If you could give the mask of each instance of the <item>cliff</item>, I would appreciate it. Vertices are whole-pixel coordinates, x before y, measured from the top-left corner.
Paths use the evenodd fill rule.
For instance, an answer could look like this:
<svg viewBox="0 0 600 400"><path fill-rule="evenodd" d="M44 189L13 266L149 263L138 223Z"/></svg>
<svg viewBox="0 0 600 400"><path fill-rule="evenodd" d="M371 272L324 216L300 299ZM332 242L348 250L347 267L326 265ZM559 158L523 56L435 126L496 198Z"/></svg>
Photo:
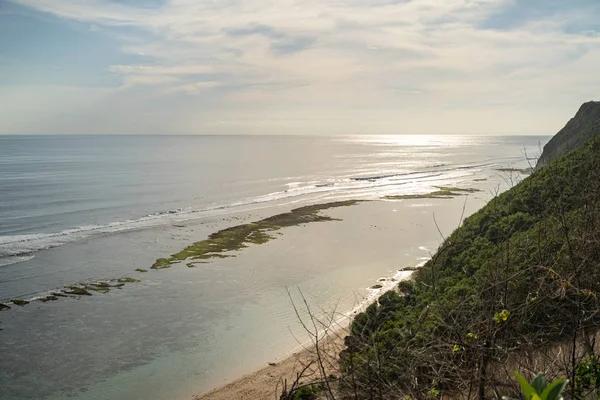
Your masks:
<svg viewBox="0 0 600 400"><path fill-rule="evenodd" d="M553 137L544 147L543 152L536 166L536 169L543 167L553 160L558 158L581 146L585 142L599 135L600 135L600 102L591 101L583 104L575 116L568 122L566 126Z"/></svg>
<svg viewBox="0 0 600 400"><path fill-rule="evenodd" d="M546 372L549 379L566 376L582 384L569 386L569 398L584 398L588 390L600 392L600 387L591 387L577 374L600 369L595 333L600 331L600 156L600 136L582 143L599 132L600 103L587 103L545 149L546 165L514 187L493 199L447 238L430 261L415 273L411 281L399 283L397 291L388 292L354 319L340 359L342 367L341 386L356 398L439 398L445 393L459 393L470 398L496 398L508 392L512 381L511 370Z"/></svg>

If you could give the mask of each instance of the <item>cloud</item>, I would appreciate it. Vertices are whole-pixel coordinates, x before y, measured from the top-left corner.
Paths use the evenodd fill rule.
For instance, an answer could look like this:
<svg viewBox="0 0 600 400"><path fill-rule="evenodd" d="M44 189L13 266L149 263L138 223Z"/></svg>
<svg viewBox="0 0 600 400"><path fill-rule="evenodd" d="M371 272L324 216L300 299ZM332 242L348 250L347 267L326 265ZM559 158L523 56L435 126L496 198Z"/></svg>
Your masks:
<svg viewBox="0 0 600 400"><path fill-rule="evenodd" d="M425 125L433 134L443 131L462 132L459 121L475 113L500 120L505 132L522 133L521 121L531 110L531 119L538 117L544 108L561 110L542 126L541 131L572 112L572 107L598 93L594 68L599 68L600 38L589 14L600 11L594 1L577 0L579 7L569 7L567 2L537 2L535 7L523 0L228 0L213 2L190 0L166 0L138 6L133 3L96 0L10 0L25 7L69 21L82 22L104 33L113 31L120 39L121 51L134 55L143 54L148 63L107 65L107 70L121 78L120 96L130 96L126 92L142 86L165 98L164 110L176 120L190 122L183 130L230 129L226 121L239 121L238 115L301 114L304 118L289 118L303 130L326 126L329 132L341 132L356 128L358 119L383 119L378 125L381 132L422 132ZM254 117L243 119L253 125L253 130L270 129L275 125L265 116L264 124ZM196 107L219 107L198 123ZM481 126L469 124L469 130L483 132L491 123L477 118ZM173 96L180 95L187 106L174 108ZM442 118L437 122L421 121L429 112ZM578 21L585 23L586 31L574 31L571 26ZM511 125L502 116L508 112L515 116Z"/></svg>
<svg viewBox="0 0 600 400"><path fill-rule="evenodd" d="M206 90L222 86L221 82L209 81L205 81L201 82L197 82L173 87L169 90L174 93L181 92L185 93L189 95L197 95L204 92Z"/></svg>

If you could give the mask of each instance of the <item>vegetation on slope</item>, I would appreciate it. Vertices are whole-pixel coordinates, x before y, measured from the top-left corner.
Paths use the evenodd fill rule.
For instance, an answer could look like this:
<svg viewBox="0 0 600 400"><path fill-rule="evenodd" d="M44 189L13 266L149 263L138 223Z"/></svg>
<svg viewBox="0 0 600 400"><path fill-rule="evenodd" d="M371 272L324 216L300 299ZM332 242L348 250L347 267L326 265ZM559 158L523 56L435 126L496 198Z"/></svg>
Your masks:
<svg viewBox="0 0 600 400"><path fill-rule="evenodd" d="M553 160L558 158L579 147L584 143L600 134L600 102L589 102L582 105L576 116L569 121L566 126L551 139L545 146L536 168L543 167Z"/></svg>
<svg viewBox="0 0 600 400"><path fill-rule="evenodd" d="M350 398L398 398L405 395L417 398L438 397L441 392L459 392L469 397L488 398L506 392L509 376L502 368L511 362L522 370L541 368L544 361L552 364L546 372L550 378L561 376L575 378L576 371L595 357L595 335L600 325L600 307L597 296L600 289L600 138L589 142L581 148L537 171L518 185L497 197L470 218L445 241L433 258L408 281L399 284L399 293L389 292L354 319L341 359L343 372L341 386ZM571 343L571 347L558 358L544 355L551 343ZM583 389L571 378L570 397L578 397Z"/></svg>

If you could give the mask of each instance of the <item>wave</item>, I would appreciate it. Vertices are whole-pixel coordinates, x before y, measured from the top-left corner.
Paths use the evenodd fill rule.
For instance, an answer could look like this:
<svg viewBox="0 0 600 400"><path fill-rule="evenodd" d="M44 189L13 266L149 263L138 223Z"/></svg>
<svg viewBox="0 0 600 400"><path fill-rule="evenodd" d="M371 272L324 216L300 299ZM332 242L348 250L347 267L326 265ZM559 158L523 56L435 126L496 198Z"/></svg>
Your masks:
<svg viewBox="0 0 600 400"><path fill-rule="evenodd" d="M34 256L36 255L26 255L22 256L18 256L0 257L0 267L2 267L23 262L28 261L36 257Z"/></svg>
<svg viewBox="0 0 600 400"><path fill-rule="evenodd" d="M287 189L258 196L231 203L219 204L197 209L183 208L159 211L136 219L129 219L103 224L82 226L52 233L40 233L0 236L0 267L30 260L34 257L34 253L91 237L95 235L121 232L158 226L174 222L180 222L229 212L237 212L244 207L261 204L277 203L281 205L291 205L306 201L330 201L335 199L364 197L375 199L401 188L405 191L414 191L441 181L460 179L472 174L474 169L488 167L493 164L478 163L450 168L445 164L438 164L425 170L391 174L382 174L360 177L352 176L300 180L291 177L290 182L286 183Z"/></svg>
<svg viewBox="0 0 600 400"><path fill-rule="evenodd" d="M450 166L446 164L437 164L432 166L428 169L423 171L415 171L399 173L394 173L378 175L363 176L355 177L349 178L354 181L374 181L393 178L400 177L405 177L412 176L420 174L429 173L439 173L451 171L456 170L468 170L479 169L489 167L496 165L495 163L476 163L474 164L470 164L454 166ZM448 168L442 168L444 167L450 167Z"/></svg>

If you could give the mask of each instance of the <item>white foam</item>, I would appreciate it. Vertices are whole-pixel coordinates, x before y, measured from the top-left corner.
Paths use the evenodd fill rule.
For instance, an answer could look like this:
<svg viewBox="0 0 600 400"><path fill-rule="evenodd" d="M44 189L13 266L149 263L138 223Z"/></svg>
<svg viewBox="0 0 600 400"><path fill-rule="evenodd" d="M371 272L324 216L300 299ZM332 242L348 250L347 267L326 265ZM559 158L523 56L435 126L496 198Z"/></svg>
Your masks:
<svg viewBox="0 0 600 400"><path fill-rule="evenodd" d="M367 294L355 307L345 313L340 314L328 328L324 329L319 329L319 336L325 335L326 336L344 329L348 327L356 315L365 311L367 307L377 301L382 294L395 289L399 282L409 280L415 271L408 271L398 270L391 277L381 278L376 282L382 287L375 289L371 287L367 288ZM311 340L306 340L287 353L282 357L274 358L278 360L284 359L304 349L308 349L315 344ZM425 265L430 258L427 258L415 265L415 268L419 268Z"/></svg>
<svg viewBox="0 0 600 400"><path fill-rule="evenodd" d="M25 257L31 258L33 253L90 237L99 234L112 233L161 225L174 221L179 222L227 213L240 211L240 208L264 204L294 205L301 202L312 203L319 201L328 201L350 199L378 199L389 194L411 194L430 191L434 185L450 184L473 174L469 169L485 166L485 164L467 165L452 169L430 170L391 174L379 173L371 178L352 176L327 179L318 179L306 177L304 181L291 177L286 190L271 193L226 204L219 204L199 209L177 209L160 211L135 219L130 219L103 224L82 226L64 230L60 232L4 236L0 236L0 266L26 261Z"/></svg>
<svg viewBox="0 0 600 400"><path fill-rule="evenodd" d="M8 265L17 264L23 262L28 261L36 257L34 256L36 255L26 255L22 256L12 256L0 258L0 267L3 267Z"/></svg>

